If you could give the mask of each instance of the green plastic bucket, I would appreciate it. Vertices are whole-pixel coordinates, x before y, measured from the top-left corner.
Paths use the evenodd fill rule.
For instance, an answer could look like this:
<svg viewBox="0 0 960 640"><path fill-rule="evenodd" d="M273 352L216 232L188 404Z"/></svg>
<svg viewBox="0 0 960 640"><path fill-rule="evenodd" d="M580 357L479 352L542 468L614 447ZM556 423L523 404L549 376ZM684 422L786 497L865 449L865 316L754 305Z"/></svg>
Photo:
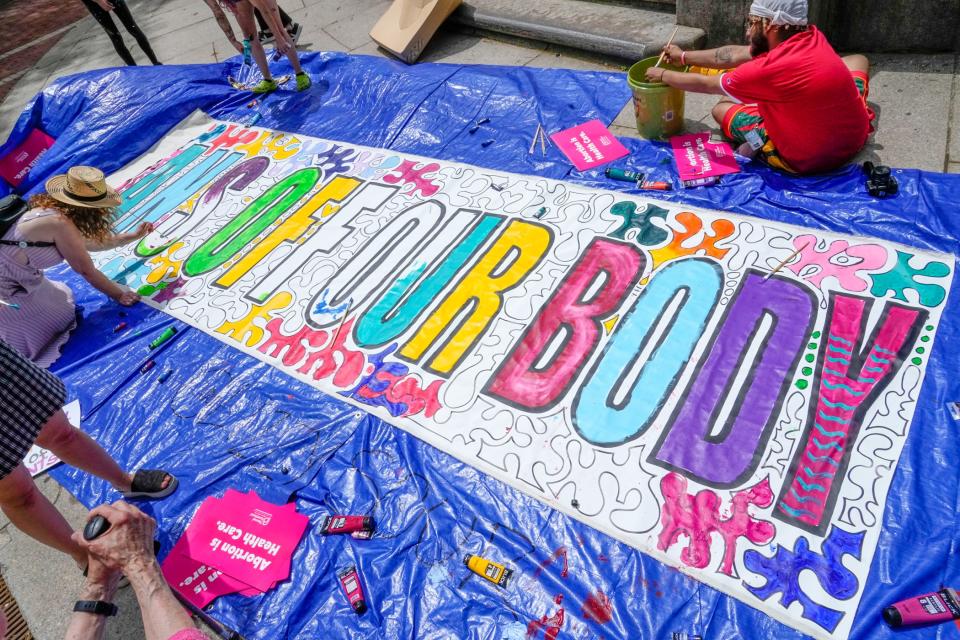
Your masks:
<svg viewBox="0 0 960 640"><path fill-rule="evenodd" d="M660 55L639 61L629 68L627 80L632 92L638 132L645 139L660 139L679 134L683 129L685 93L664 83L650 83L645 80L645 70L654 66ZM685 67L670 65L660 65L665 69L677 71L686 71Z"/></svg>

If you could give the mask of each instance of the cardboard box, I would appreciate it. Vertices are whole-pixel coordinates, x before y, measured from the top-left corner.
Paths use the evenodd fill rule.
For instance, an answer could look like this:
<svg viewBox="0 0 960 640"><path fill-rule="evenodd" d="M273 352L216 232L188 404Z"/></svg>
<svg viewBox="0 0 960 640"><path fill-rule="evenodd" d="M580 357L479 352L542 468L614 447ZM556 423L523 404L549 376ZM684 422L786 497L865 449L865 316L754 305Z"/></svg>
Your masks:
<svg viewBox="0 0 960 640"><path fill-rule="evenodd" d="M412 63L416 61L438 28L461 3L461 0L395 0L369 33L370 37L382 47L405 62Z"/></svg>

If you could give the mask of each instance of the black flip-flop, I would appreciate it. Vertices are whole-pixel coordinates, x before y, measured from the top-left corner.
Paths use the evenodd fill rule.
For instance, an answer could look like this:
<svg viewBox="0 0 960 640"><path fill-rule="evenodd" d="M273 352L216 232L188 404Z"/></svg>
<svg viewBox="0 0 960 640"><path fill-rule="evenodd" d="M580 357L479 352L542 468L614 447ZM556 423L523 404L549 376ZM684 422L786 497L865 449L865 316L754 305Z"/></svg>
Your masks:
<svg viewBox="0 0 960 640"><path fill-rule="evenodd" d="M178 488L178 479L172 474L162 470L141 469L135 472L130 491L122 493L125 499L162 499L172 494ZM163 480L169 476L170 480L166 487L162 486Z"/></svg>

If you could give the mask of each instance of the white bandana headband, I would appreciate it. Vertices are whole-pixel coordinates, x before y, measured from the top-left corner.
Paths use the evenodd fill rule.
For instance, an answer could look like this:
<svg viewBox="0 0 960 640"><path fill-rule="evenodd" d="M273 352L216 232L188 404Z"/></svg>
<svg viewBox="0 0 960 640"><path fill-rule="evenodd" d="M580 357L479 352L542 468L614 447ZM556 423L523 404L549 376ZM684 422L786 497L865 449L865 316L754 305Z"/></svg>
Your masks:
<svg viewBox="0 0 960 640"><path fill-rule="evenodd" d="M774 25L804 26L808 24L808 0L753 0L749 13L754 16L767 19Z"/></svg>

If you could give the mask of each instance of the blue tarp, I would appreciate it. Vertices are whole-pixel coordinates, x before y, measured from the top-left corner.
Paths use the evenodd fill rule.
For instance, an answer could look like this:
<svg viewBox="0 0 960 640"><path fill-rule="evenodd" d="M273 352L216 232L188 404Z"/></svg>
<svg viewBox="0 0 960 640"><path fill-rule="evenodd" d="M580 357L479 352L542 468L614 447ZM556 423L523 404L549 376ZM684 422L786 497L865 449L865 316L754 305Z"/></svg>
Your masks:
<svg viewBox="0 0 960 640"><path fill-rule="evenodd" d="M561 514L364 412L311 388L143 304L124 311L64 269L57 274L76 291L84 317L55 368L83 407L84 427L129 469L145 465L175 470L182 486L170 499L143 506L159 521L164 556L182 533L201 500L231 488L255 491L274 503L294 500L313 525L295 558L291 580L263 597L228 596L211 605L210 614L247 638L544 638L559 624L559 638L670 638L673 633L699 634L711 640L803 637L769 617ZM316 52L302 58L316 85L310 92L280 91L260 101L261 126L612 189L625 189L596 172L580 175L555 153L544 159L526 152L538 120L554 131L596 117L609 123L629 98L623 74L505 67L426 64L410 67L380 58ZM908 440L890 490L879 547L854 628L853 638L949 638L958 635L953 624L894 634L881 621L880 610L892 601L960 582L956 552L960 449L944 401L960 399L960 379L950 375L951 351L960 330L957 294L945 310ZM250 95L234 92L224 80L239 69L236 60L219 65L107 69L61 78L26 107L0 157L37 126L58 140L32 171L24 190L37 190L45 178L74 164L93 164L110 173L139 156L197 108L221 119L248 122ZM897 171L901 194L883 202L869 197L857 166L819 177L793 179L751 163L717 187L663 193L663 198L790 223L876 237L957 254L960 223L952 208L960 199L960 177L909 170ZM373 514L379 534L369 542L315 533L320 517L331 512ZM651 178L673 180L671 152L665 145L625 139L632 153L621 165L647 172ZM470 551L507 560L519 575L504 591L468 573L460 559ZM63 466L53 475L88 506L119 498L104 482ZM372 610L358 618L349 608L340 590L335 571L357 564ZM148 341L170 323L181 328L176 338L153 353L157 370L174 369L166 384L139 374ZM112 331L122 314L135 331L118 338ZM479 118L491 119L476 134L468 131ZM597 603L609 599L609 620Z"/></svg>

